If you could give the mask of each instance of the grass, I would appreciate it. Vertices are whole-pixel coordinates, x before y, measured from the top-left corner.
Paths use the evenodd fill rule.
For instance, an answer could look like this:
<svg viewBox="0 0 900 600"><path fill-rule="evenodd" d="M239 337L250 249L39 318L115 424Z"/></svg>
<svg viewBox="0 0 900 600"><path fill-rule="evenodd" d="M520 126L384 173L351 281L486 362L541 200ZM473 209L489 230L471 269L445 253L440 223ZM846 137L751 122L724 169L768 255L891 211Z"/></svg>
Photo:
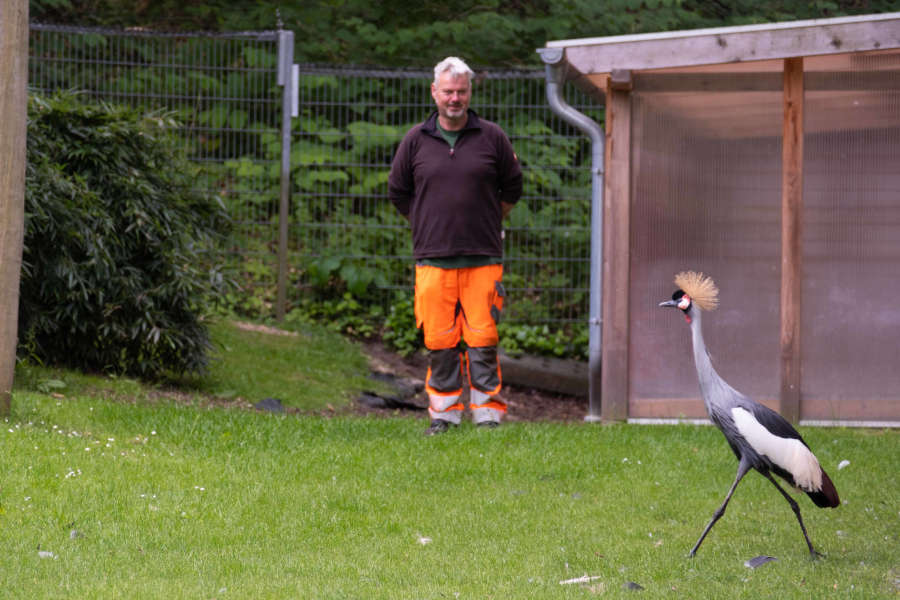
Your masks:
<svg viewBox="0 0 900 600"><path fill-rule="evenodd" d="M362 389L380 390L379 384L367 378L368 372L365 358L354 344L339 336L321 329L306 329L286 332L262 327L255 330L228 322L216 322L210 327L214 345L209 373L202 377L186 376L155 386L143 385L134 379L119 377L98 377L65 370L22 364L17 367L16 384L19 389L29 389L72 396L90 396L122 400L145 400L164 394L176 385L185 399L198 398L255 403L267 398L277 398L286 406L312 411L345 405Z"/></svg>
<svg viewBox="0 0 900 600"><path fill-rule="evenodd" d="M736 464L719 432L710 427L517 423L484 432L468 424L437 438L422 437L422 420L278 415L156 399L152 390L131 381L98 381L68 372L42 371L31 367L14 394L13 413L0 430L3 475L0 492L0 543L5 559L0 579L7 598L504 598L632 597L622 586L631 580L644 588L639 598L897 598L900 573L898 461L900 437L896 431L806 428L803 433L834 480L845 504L836 510L819 510L805 499L799 500L812 540L828 558L811 562L792 512L766 480L749 474L694 560L685 555L731 484ZM340 350L335 359L317 362L316 376L339 404L365 376ZM240 390L243 380L278 381L304 368L288 361L261 375L221 373L212 388ZM236 344L243 362L263 371L270 363L245 356L257 350ZM762 553L779 559L752 571L743 562ZM586 584L559 584L585 574L599 577ZM312 337L335 349L341 344L318 332ZM342 369L327 377L328 364ZM261 338L259 345L282 342Z"/></svg>
<svg viewBox="0 0 900 600"><path fill-rule="evenodd" d="M365 387L372 387L372 382L365 379L368 373L365 358L354 345L341 337L323 330L311 329L289 332L295 335L275 335L262 331L239 329L233 325L221 323L213 326L212 331L218 350L207 378L186 381L200 391L221 397L241 397L255 401L268 397L276 397L286 405L307 410L315 410L347 403L353 394Z"/></svg>

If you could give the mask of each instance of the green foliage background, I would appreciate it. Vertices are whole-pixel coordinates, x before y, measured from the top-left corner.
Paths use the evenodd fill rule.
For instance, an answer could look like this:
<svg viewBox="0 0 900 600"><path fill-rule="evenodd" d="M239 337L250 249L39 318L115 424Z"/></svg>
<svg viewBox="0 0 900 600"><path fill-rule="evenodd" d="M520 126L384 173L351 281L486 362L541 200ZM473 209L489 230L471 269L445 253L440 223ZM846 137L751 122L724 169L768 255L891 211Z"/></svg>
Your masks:
<svg viewBox="0 0 900 600"><path fill-rule="evenodd" d="M279 23L296 32L298 61L428 67L449 53L467 57L473 64L499 66L539 65L534 48L542 47L547 40L602 36L887 12L897 9L895 0L461 0L457 2L426 0L411 3L405 0L305 0L301 2L208 0L156 0L152 2L128 0L30 0L31 14L34 20L92 25L136 26L168 30L233 30L276 29Z"/></svg>
<svg viewBox="0 0 900 600"><path fill-rule="evenodd" d="M227 215L218 201L192 189L192 174L198 170L185 160L170 132L175 124L164 114L143 115L128 109L101 104L84 104L75 94L63 93L49 97L32 96L29 105L28 152L26 179L26 220L19 318L20 354L44 362L74 366L87 370L155 376L165 372L200 372L206 367L211 342L203 319L227 284L219 268L211 262L209 252L227 226Z"/></svg>

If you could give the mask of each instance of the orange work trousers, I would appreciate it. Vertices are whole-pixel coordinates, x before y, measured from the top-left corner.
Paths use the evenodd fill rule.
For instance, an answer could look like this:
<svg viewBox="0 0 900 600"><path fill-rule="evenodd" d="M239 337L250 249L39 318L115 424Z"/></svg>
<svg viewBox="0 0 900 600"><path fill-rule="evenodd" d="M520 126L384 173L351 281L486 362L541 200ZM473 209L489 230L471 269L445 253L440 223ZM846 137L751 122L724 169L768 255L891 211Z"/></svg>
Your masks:
<svg viewBox="0 0 900 600"><path fill-rule="evenodd" d="M430 350L442 350L456 347L462 338L470 347L496 346L498 342L497 324L502 307L504 293L501 282L503 269L502 264L453 269L446 269L425 265L416 265L415 294L415 314L417 327L423 328L425 346Z"/></svg>
<svg viewBox="0 0 900 600"><path fill-rule="evenodd" d="M429 396L429 413L432 418L459 424L464 407L460 401L463 379L466 375L470 385L470 404L475 422L498 421L507 408L496 395L501 389L500 366L497 357L497 326L505 293L501 284L502 264L476 267L445 269L423 265L416 265L415 311L417 326L424 329L425 344L429 351L429 366L426 378L426 390ZM469 348L464 353L460 347L462 339Z"/></svg>

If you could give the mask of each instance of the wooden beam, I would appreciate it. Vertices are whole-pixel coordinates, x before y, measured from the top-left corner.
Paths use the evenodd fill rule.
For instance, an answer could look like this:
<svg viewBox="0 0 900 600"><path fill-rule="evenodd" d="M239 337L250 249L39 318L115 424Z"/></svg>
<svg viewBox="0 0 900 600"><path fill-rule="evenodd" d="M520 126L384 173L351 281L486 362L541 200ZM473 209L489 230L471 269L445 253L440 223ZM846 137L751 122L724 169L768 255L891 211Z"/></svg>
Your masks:
<svg viewBox="0 0 900 600"><path fill-rule="evenodd" d="M627 420L629 392L628 380L629 372L628 354L629 346L629 276L630 254L630 211L631 97L629 91L610 80L607 85L605 158L603 238L603 286L602 329L601 386L602 392L601 419L604 423Z"/></svg>
<svg viewBox="0 0 900 600"><path fill-rule="evenodd" d="M499 361L501 366L503 382L572 396L589 397L589 370L587 361L567 360L541 356L523 356L515 357L507 355L500 350Z"/></svg>
<svg viewBox="0 0 900 600"><path fill-rule="evenodd" d="M633 87L632 71L628 70L615 69L610 73L609 82L610 89L618 91L631 91Z"/></svg>
<svg viewBox="0 0 900 600"><path fill-rule="evenodd" d="M801 336L802 244L804 101L803 58L792 58L784 61L784 104L782 171L782 254L781 277L781 332L780 336L781 356L780 412L789 422L796 423L800 420L801 384Z"/></svg>
<svg viewBox="0 0 900 600"><path fill-rule="evenodd" d="M783 89L783 73L763 71L758 72L676 73L633 73L633 90L637 92L677 93L692 92L776 92ZM814 72L806 74L804 86L807 91L851 92L856 93L873 91L883 94L887 91L900 90L900 80L896 69L877 71L854 71L851 79L845 71ZM895 55L900 62L900 51Z"/></svg>
<svg viewBox="0 0 900 600"><path fill-rule="evenodd" d="M547 41L546 48L564 48L566 61L578 74L609 73L614 69L644 70L703 65L735 63L891 49L900 47L898 32L900 13L885 13L871 15L715 28L579 39Z"/></svg>

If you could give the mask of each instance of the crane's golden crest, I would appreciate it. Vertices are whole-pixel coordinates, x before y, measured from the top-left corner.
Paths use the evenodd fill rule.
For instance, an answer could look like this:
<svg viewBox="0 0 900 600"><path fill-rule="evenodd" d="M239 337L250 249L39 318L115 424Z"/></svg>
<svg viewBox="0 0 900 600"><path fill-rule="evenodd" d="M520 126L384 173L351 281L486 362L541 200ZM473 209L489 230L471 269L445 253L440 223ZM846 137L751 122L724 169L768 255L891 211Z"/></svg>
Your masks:
<svg viewBox="0 0 900 600"><path fill-rule="evenodd" d="M684 271L677 274L674 281L676 286L684 292L700 309L708 311L715 310L718 305L718 288L712 279L704 274L693 271Z"/></svg>

